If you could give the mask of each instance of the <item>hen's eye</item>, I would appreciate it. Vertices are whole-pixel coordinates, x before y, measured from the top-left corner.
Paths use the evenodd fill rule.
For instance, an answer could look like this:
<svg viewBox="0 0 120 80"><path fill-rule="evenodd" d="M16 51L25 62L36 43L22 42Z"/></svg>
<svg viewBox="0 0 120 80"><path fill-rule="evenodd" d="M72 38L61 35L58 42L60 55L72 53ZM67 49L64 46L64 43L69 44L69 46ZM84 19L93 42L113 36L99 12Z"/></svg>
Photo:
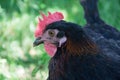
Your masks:
<svg viewBox="0 0 120 80"><path fill-rule="evenodd" d="M48 32L49 36L54 37L55 36L55 32L54 31L50 31Z"/></svg>

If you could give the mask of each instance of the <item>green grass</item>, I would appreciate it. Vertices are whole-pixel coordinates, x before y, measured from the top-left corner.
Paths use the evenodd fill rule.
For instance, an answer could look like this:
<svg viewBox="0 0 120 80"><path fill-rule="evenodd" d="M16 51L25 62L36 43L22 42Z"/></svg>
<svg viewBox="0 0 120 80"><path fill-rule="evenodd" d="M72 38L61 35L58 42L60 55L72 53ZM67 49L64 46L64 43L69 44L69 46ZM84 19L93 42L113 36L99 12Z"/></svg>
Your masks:
<svg viewBox="0 0 120 80"><path fill-rule="evenodd" d="M39 15L39 11L42 11L46 13L47 15L47 11L55 12L56 11L61 11L65 16L65 20L77 23L83 25L85 24L84 13L82 8L79 4L79 0L53 0L54 2L55 3L51 3L51 0L4 0L0 0L0 80L44 80L47 78L48 72L48 62L50 58L46 53L44 50L43 45L34 48L32 44L35 38L34 37L34 31L36 27L38 19L37 21L37 19ZM99 4L100 14L103 20L107 23L115 27L120 30L120 14L119 16L120 10L120 1L118 0L109 1L109 0L104 1L100 0Z"/></svg>

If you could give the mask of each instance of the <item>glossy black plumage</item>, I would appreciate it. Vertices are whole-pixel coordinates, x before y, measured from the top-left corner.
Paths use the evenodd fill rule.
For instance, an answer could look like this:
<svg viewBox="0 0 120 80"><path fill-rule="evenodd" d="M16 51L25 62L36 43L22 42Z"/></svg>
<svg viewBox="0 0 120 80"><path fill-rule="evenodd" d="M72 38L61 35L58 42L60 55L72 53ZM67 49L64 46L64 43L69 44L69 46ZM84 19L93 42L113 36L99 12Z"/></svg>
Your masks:
<svg viewBox="0 0 120 80"><path fill-rule="evenodd" d="M76 50L75 52L70 52L67 47L67 42L60 47L58 49L54 57L52 57L49 63L49 75L47 80L120 80L120 32L111 26L107 25L104 21L100 19L99 14L97 8L97 0L81 0L82 6L84 7L85 11L85 17L87 21L86 27L82 28L78 25L70 22L63 21L59 21L49 24L45 30L50 29L57 29L64 32L68 39L69 40L74 44L70 46L74 46L72 47L69 47L74 51L75 49L74 47L76 47ZM84 47L83 49L88 51L79 52L77 55L77 48L79 47ZM85 47L86 45L86 49Z"/></svg>

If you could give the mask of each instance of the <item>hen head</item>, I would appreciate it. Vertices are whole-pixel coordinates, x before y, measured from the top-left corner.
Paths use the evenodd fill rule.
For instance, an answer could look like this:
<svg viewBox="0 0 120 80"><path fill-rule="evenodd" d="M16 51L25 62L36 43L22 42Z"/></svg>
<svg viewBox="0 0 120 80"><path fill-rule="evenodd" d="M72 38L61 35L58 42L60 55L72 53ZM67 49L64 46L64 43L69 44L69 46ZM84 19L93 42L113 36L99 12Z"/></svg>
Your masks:
<svg viewBox="0 0 120 80"><path fill-rule="evenodd" d="M58 21L62 20L64 18L62 14L63 13L57 12L53 13L53 14L49 12L48 11L48 16L47 16L42 13L41 14L43 18L43 20L39 18L38 26L37 27L35 31L35 35L36 39L34 43L34 46L36 46L42 43L44 43L45 49L50 56L54 56L55 52L56 54L57 48L58 47L59 47L66 41L66 37L62 37L64 36L64 32L60 32L56 29L57 30L49 30L45 31L46 27L50 24L55 22Z"/></svg>
<svg viewBox="0 0 120 80"><path fill-rule="evenodd" d="M44 26L41 31L39 30L40 26L38 26L38 28L35 33L36 39L33 44L34 46L38 46L39 44L44 43L45 49L48 54L52 57L54 56L57 51L58 48L63 48L63 46L66 50L67 51L72 54L75 55L75 54L86 53L95 53L96 47L94 43L95 42L90 41L92 40L90 39L89 38L85 33L82 28L78 25L73 23L64 21L59 17L59 21L58 19L53 21L48 24L44 25ZM37 37L36 35L37 33Z"/></svg>

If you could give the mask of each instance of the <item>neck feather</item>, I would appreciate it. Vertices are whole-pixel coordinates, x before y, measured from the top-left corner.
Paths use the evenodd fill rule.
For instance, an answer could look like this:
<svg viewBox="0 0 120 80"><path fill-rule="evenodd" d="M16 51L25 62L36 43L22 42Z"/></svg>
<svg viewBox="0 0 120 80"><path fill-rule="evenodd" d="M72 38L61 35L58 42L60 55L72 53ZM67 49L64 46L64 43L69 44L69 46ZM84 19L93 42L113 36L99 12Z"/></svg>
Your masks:
<svg viewBox="0 0 120 80"><path fill-rule="evenodd" d="M73 55L78 55L91 54L96 54L98 51L98 49L96 45L92 40L88 38L83 38L85 39L80 39L79 41L75 42L69 39L67 40L66 45L66 51L69 51L67 52Z"/></svg>

